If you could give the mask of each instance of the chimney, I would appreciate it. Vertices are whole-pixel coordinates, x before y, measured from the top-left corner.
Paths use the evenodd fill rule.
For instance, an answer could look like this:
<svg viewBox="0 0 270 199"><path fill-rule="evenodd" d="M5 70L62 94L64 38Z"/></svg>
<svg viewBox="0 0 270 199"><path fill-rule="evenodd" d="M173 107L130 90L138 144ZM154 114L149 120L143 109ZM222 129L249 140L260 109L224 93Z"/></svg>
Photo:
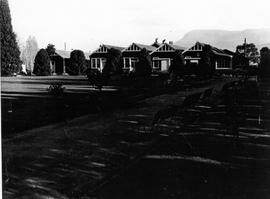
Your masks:
<svg viewBox="0 0 270 199"><path fill-rule="evenodd" d="M173 45L173 41L169 41L169 44L172 45Z"/></svg>
<svg viewBox="0 0 270 199"><path fill-rule="evenodd" d="M66 52L66 42L64 42L64 49Z"/></svg>

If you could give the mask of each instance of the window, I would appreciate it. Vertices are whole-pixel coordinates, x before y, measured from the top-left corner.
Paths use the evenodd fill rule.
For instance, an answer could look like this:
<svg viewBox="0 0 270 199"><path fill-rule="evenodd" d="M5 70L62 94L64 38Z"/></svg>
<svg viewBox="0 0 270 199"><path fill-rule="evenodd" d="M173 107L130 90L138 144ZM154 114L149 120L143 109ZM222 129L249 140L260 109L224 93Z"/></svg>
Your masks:
<svg viewBox="0 0 270 199"><path fill-rule="evenodd" d="M96 64L97 68L100 68L100 62L101 64L100 59L97 59L97 66Z"/></svg>
<svg viewBox="0 0 270 199"><path fill-rule="evenodd" d="M130 58L131 66L133 68L135 68L137 62L139 61L138 58Z"/></svg>
<svg viewBox="0 0 270 199"><path fill-rule="evenodd" d="M160 69L161 64L161 60L153 60L153 69Z"/></svg>
<svg viewBox="0 0 270 199"><path fill-rule="evenodd" d="M91 66L92 64L92 68L96 68L96 60L97 59L93 58L91 59L92 63Z"/></svg>
<svg viewBox="0 0 270 199"><path fill-rule="evenodd" d="M123 59L124 63L124 68L128 68L129 70L130 67L129 58L125 58Z"/></svg>
<svg viewBox="0 0 270 199"><path fill-rule="evenodd" d="M106 58L92 58L91 61L91 67L94 68L102 69L105 65L106 63Z"/></svg>
<svg viewBox="0 0 270 199"><path fill-rule="evenodd" d="M153 63L152 65L154 70L159 70L164 71L168 70L169 66L170 66L171 60L168 58L162 58L154 57L152 63Z"/></svg>

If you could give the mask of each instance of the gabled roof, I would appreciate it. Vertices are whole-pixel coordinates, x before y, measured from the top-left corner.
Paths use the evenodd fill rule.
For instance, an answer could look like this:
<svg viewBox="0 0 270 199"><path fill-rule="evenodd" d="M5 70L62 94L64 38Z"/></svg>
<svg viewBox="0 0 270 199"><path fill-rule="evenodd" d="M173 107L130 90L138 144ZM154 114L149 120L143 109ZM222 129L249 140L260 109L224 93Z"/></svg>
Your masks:
<svg viewBox="0 0 270 199"><path fill-rule="evenodd" d="M59 50L55 50L55 54L56 54L63 58L68 59L70 58L71 52L72 51ZM85 58L87 60L89 60L90 53L86 52L84 52Z"/></svg>
<svg viewBox="0 0 270 199"><path fill-rule="evenodd" d="M114 46L113 45L101 44L98 49L93 52L92 54L97 53L107 53L108 51L108 49L115 49L121 51L125 48L124 47Z"/></svg>
<svg viewBox="0 0 270 199"><path fill-rule="evenodd" d="M55 50L55 53L63 58L70 58L70 55L71 51L59 50Z"/></svg>
<svg viewBox="0 0 270 199"><path fill-rule="evenodd" d="M184 51L185 48L180 46L166 43L164 43L157 48L157 49L152 52L151 53L151 54L155 52L168 52L178 50Z"/></svg>
<svg viewBox="0 0 270 199"><path fill-rule="evenodd" d="M187 48L185 47L184 47L172 44L169 44L169 45L178 50L181 50L183 51Z"/></svg>
<svg viewBox="0 0 270 199"><path fill-rule="evenodd" d="M123 50L122 52L127 51L137 51L141 50L145 48L146 50L151 52L157 49L157 48L151 45L148 45L136 43L132 43L132 44ZM131 50L132 47L134 50Z"/></svg>
<svg viewBox="0 0 270 199"><path fill-rule="evenodd" d="M122 47L111 45L104 44L104 46L105 46L110 49L113 49L111 48L116 49L120 51L121 51L125 48L123 47Z"/></svg>
<svg viewBox="0 0 270 199"><path fill-rule="evenodd" d="M208 44L199 42L196 42L195 45L194 45L190 48L189 48L182 53L184 53L188 51L194 47L194 46L199 45L203 47L207 47L205 46L209 47L210 51L214 54L222 56L226 56L230 57L232 56L226 53L222 50Z"/></svg>
<svg viewBox="0 0 270 199"><path fill-rule="evenodd" d="M149 51L153 51L157 49L157 48L151 45L148 45L136 43L134 44L136 45L142 49L144 48Z"/></svg>

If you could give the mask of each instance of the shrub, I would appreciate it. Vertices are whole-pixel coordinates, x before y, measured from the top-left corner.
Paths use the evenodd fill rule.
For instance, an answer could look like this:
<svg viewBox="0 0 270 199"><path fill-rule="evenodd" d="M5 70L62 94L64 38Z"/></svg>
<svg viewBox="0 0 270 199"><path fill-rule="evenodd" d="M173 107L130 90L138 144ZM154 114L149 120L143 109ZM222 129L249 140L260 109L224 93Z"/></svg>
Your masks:
<svg viewBox="0 0 270 199"><path fill-rule="evenodd" d="M50 70L50 59L48 54L46 50L44 49L40 49L37 54L35 58L34 64L34 68L33 72L35 75L46 76L46 75L50 75L51 71Z"/></svg>
<svg viewBox="0 0 270 199"><path fill-rule="evenodd" d="M152 72L151 61L150 57L146 49L144 47L140 53L139 57L139 61L136 63L135 68L135 76L146 77L150 77Z"/></svg>
<svg viewBox="0 0 270 199"><path fill-rule="evenodd" d="M70 55L70 63L66 68L66 72L70 75L78 75L85 74L86 68L86 64L84 52L80 50L73 50Z"/></svg>
<svg viewBox="0 0 270 199"><path fill-rule="evenodd" d="M87 77L90 84L95 86L99 89L101 89L103 86L104 82L102 74L99 70L96 70L88 69L86 73L87 73Z"/></svg>
<svg viewBox="0 0 270 199"><path fill-rule="evenodd" d="M60 96L64 94L66 88L64 86L63 88L63 83L59 82L55 82L51 84L50 85L48 89L47 89L49 94L53 95L54 96Z"/></svg>

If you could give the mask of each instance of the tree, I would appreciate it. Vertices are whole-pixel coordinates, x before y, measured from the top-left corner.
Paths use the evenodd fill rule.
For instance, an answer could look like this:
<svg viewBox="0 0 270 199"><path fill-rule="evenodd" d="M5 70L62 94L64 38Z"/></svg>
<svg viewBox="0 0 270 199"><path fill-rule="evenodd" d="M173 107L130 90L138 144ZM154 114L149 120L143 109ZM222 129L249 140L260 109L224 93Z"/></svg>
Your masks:
<svg viewBox="0 0 270 199"><path fill-rule="evenodd" d="M22 61L26 66L26 70L30 72L31 73L33 72L34 60L37 53L39 49L38 48L38 44L35 37L33 36L29 36L26 42L26 45L22 48L22 52L21 57Z"/></svg>
<svg viewBox="0 0 270 199"><path fill-rule="evenodd" d="M121 61L121 51L116 49L111 48L111 49L108 50L108 55L106 63L102 71L102 74L106 76L109 76L113 74L120 74L122 72Z"/></svg>
<svg viewBox="0 0 270 199"><path fill-rule="evenodd" d="M11 17L10 12L9 5L7 0L1 0L0 3L0 22L1 42L1 76L6 76L15 73L19 72L21 69L20 51L16 40L16 36L14 32L13 33L13 28L11 22Z"/></svg>
<svg viewBox="0 0 270 199"><path fill-rule="evenodd" d="M254 64L258 64L259 60L259 54L258 50L255 45L256 44L251 43L249 44L243 43L245 44L239 45L236 47L236 53L237 53L249 59L249 62Z"/></svg>
<svg viewBox="0 0 270 199"><path fill-rule="evenodd" d="M43 76L50 75L51 71L50 70L50 59L48 54L46 50L44 49L40 49L37 54L35 58L34 64L34 68L33 73L36 75Z"/></svg>
<svg viewBox="0 0 270 199"><path fill-rule="evenodd" d="M174 53L173 57L172 62L169 68L169 72L172 76L173 73L173 76L177 77L179 76L183 76L185 73L185 67L182 54L180 50L176 50Z"/></svg>
<svg viewBox="0 0 270 199"><path fill-rule="evenodd" d="M259 71L259 75L262 77L270 76L270 49L266 47L264 47L260 50L261 60L260 58Z"/></svg>
<svg viewBox="0 0 270 199"><path fill-rule="evenodd" d="M86 69L86 64L84 52L80 50L73 50L70 55L70 63L66 68L66 72L70 75L80 75L85 73Z"/></svg>
<svg viewBox="0 0 270 199"><path fill-rule="evenodd" d="M151 75L152 69L151 64L151 60L149 55L146 49L144 49L146 48L142 49L139 56L139 60L135 65L135 75L138 76L147 77Z"/></svg>
<svg viewBox="0 0 270 199"><path fill-rule="evenodd" d="M55 50L55 45L51 44L48 44L46 48L46 50L49 56L53 55L54 53L55 55L56 48Z"/></svg>
<svg viewBox="0 0 270 199"><path fill-rule="evenodd" d="M214 72L214 68L212 67L211 66L211 56L213 56L211 52L211 48L208 44L207 46L206 44L205 49L202 53L201 59L199 63L198 70L196 73L201 77L203 77L205 78L209 76L212 76Z"/></svg>

